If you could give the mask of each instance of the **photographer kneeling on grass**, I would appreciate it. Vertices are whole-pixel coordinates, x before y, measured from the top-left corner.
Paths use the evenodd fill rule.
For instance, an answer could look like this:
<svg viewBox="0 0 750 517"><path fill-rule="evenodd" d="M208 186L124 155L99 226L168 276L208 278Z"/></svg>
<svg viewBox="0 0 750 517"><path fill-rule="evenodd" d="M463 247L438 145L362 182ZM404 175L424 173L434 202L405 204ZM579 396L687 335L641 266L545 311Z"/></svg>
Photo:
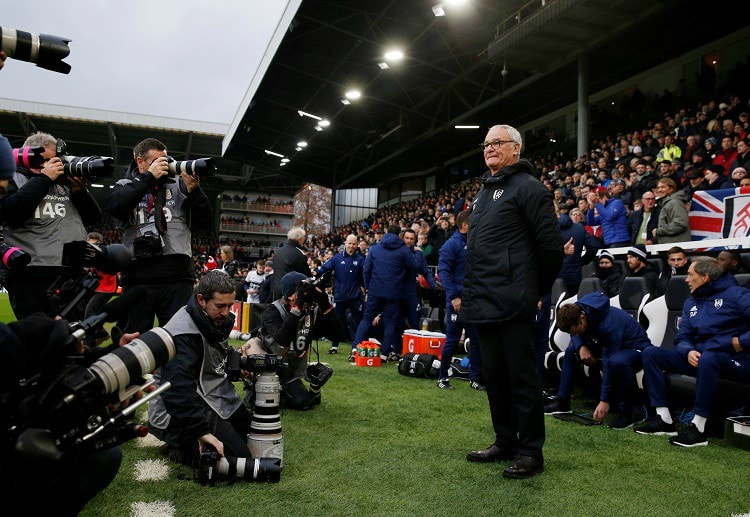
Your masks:
<svg viewBox="0 0 750 517"><path fill-rule="evenodd" d="M331 370L319 363L307 367L311 340L325 337L332 342L342 342L347 340L346 330L335 314L325 291L326 275L314 281L297 272L288 272L281 280L282 298L268 305L262 314L261 339L248 341L250 354L271 353L283 356L289 367L280 373L282 385L281 394L282 404L289 409L307 410L321 403L320 387L331 375ZM302 380L307 377L310 384L309 391L305 386Z"/></svg>
<svg viewBox="0 0 750 517"><path fill-rule="evenodd" d="M235 284L229 276L219 271L213 271L202 277L196 290L187 303L164 326L173 336L177 352L174 359L159 369L157 376L159 383L171 382L171 388L150 402L148 413L148 429L156 437L166 442L165 451L172 460L193 467L206 446L211 446L222 456L247 457L251 455L246 440L251 428L251 415L225 372L228 355L228 337L236 317L229 311L235 300Z"/></svg>

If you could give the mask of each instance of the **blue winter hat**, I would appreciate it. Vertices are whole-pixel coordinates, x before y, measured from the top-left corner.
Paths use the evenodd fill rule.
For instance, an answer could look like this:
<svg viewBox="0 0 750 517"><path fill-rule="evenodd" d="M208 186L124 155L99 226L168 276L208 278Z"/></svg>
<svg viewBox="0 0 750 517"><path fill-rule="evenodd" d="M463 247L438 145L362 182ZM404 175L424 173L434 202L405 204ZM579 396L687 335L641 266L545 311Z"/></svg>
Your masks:
<svg viewBox="0 0 750 517"><path fill-rule="evenodd" d="M16 170L15 161L10 143L4 136L0 135L0 179L7 179L12 178Z"/></svg>
<svg viewBox="0 0 750 517"><path fill-rule="evenodd" d="M281 281L281 292L284 299L288 298L292 296L295 292L299 284L308 278L302 273L292 271L284 275Z"/></svg>

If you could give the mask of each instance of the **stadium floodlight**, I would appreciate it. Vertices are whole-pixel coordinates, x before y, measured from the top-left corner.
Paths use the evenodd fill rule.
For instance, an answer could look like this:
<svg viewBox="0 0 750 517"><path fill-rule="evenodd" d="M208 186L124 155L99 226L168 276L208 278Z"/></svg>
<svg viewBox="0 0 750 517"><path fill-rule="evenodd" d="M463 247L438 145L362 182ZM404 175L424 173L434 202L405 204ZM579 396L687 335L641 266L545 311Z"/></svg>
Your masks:
<svg viewBox="0 0 750 517"><path fill-rule="evenodd" d="M284 155L279 153L278 153L268 150L263 151L268 155L284 158Z"/></svg>
<svg viewBox="0 0 750 517"><path fill-rule="evenodd" d="M319 121L322 120L322 117L317 116L301 110L298 110L298 112L299 116L303 117L307 117L312 118Z"/></svg>

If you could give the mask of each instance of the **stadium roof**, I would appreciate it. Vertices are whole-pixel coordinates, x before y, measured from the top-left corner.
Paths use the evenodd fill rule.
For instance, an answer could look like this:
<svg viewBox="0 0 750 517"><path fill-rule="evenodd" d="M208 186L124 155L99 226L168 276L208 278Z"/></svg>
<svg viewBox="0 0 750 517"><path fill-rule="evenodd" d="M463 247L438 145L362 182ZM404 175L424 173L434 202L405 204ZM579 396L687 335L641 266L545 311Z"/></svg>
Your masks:
<svg viewBox="0 0 750 517"><path fill-rule="evenodd" d="M67 140L71 154L114 156L120 169L131 163L133 146L147 135L164 140L175 159L216 156L220 173L202 184L212 193L231 187L249 191L293 193L308 181L336 188L381 186L397 176L437 171L450 161L474 151L490 124L504 122L520 127L576 101L579 55L586 54L590 63L589 92L599 91L746 26L747 3L717 0L711 4L710 15L693 3L677 0L568 0L524 1L469 0L459 8L450 0L393 0L366 2L359 0L287 0L287 9L253 78L236 78L250 85L231 126L219 124L0 99L0 131L16 146L38 128ZM383 55L396 47L404 53L400 63L388 62ZM362 96L343 104L347 90L357 88ZM316 132L317 118L329 120L331 126ZM478 130L457 130L456 124L478 124ZM281 156L290 160L281 167Z"/></svg>
<svg viewBox="0 0 750 517"><path fill-rule="evenodd" d="M255 171L280 171L298 178L335 188L379 185L403 173L434 170L455 157L473 150L491 124L505 122L517 127L576 101L578 55L587 54L591 68L589 92L600 90L744 26L745 17L719 16L737 9L737 2L711 3L710 13L692 3L674 0L549 0L542 2L471 0L455 9L450 1L418 1L304 0L256 91L249 91L244 112L224 142L225 156L255 164ZM401 62L388 64L383 55L392 48L400 48L405 56ZM330 120L330 126L316 132L317 120L299 112ZM357 88L362 96L343 105L346 91ZM453 129L456 124L478 124L481 129L473 131ZM281 168L279 154L291 160ZM301 150L296 150L299 141L309 144ZM445 16L435 16L439 5Z"/></svg>

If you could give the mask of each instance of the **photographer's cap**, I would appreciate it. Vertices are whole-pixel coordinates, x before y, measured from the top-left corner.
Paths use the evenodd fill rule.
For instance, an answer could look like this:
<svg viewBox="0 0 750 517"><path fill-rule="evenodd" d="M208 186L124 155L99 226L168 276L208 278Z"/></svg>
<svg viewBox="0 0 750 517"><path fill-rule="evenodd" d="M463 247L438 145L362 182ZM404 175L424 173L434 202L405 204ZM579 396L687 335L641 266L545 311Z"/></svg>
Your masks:
<svg viewBox="0 0 750 517"><path fill-rule="evenodd" d="M297 288L301 282L307 279L305 275L301 273L292 271L284 275L281 281L281 292L284 299L288 298L294 294Z"/></svg>
<svg viewBox="0 0 750 517"><path fill-rule="evenodd" d="M16 169L15 161L10 143L4 136L0 135L0 179L11 179L15 173Z"/></svg>

